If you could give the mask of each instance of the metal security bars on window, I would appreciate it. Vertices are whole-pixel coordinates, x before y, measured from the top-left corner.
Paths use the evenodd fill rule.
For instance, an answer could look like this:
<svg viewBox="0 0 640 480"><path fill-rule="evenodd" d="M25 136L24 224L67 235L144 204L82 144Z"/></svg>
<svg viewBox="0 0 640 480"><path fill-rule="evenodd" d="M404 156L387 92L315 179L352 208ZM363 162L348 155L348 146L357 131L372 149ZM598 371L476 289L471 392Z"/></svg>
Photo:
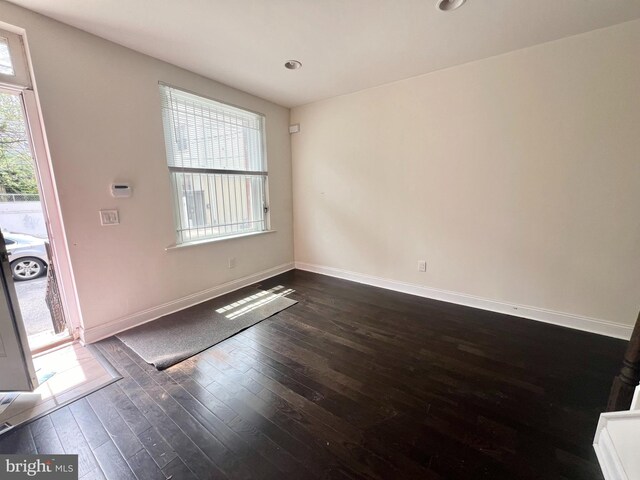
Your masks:
<svg viewBox="0 0 640 480"><path fill-rule="evenodd" d="M267 229L267 210L266 193L267 171L264 150L264 116L234 107L160 84L166 152L174 199L174 211L176 223L177 243L263 231Z"/></svg>

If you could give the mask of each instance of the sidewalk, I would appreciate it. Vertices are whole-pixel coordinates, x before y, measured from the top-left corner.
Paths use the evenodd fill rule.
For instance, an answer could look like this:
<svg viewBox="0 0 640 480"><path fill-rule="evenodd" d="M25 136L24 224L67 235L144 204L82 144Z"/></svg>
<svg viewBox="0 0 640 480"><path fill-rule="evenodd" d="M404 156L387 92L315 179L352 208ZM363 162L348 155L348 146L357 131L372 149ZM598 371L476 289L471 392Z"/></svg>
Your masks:
<svg viewBox="0 0 640 480"><path fill-rule="evenodd" d="M46 276L37 279L20 282L15 282L15 287L18 298L23 319L28 336L40 333L49 330L53 330L52 320L48 309L45 302L45 297L47 281Z"/></svg>

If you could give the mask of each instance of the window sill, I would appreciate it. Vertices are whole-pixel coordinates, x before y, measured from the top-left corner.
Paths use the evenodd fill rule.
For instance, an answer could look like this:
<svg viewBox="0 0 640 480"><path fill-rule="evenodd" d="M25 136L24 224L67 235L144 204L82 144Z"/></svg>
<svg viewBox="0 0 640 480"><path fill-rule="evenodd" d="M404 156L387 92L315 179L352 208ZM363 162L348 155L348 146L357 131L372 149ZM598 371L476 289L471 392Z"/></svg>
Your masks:
<svg viewBox="0 0 640 480"><path fill-rule="evenodd" d="M257 236L265 234L275 233L277 230L265 230L265 231L246 233L216 238L211 238L187 242L179 244L171 245L165 248L166 251L179 250L185 248L193 247L202 245L221 242L236 239Z"/></svg>

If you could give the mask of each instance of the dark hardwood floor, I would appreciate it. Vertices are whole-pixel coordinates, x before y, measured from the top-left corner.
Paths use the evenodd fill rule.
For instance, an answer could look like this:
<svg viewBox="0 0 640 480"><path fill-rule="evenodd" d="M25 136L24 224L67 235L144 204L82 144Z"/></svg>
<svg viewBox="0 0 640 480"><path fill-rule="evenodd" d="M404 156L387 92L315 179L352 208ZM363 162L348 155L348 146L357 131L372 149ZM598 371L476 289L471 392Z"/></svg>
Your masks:
<svg viewBox="0 0 640 480"><path fill-rule="evenodd" d="M97 345L124 377L114 384L0 438L0 453L78 453L81 478L135 479L329 479L602 479L591 445L599 413L604 410L611 382L619 367L626 342L528 320L415 297L295 270L261 283L264 288L280 285L294 289L298 304L165 371L156 371L114 337Z"/></svg>

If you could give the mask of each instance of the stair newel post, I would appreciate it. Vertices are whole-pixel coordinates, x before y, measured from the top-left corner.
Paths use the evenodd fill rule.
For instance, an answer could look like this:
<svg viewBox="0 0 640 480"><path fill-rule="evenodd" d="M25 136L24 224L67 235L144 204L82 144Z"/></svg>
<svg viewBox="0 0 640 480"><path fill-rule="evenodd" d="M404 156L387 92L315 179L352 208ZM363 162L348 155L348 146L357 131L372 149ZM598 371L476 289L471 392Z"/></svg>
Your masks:
<svg viewBox="0 0 640 480"><path fill-rule="evenodd" d="M625 354L620 372L614 379L609 398L607 407L607 411L616 411L629 410L635 389L640 382L640 313L635 326Z"/></svg>

